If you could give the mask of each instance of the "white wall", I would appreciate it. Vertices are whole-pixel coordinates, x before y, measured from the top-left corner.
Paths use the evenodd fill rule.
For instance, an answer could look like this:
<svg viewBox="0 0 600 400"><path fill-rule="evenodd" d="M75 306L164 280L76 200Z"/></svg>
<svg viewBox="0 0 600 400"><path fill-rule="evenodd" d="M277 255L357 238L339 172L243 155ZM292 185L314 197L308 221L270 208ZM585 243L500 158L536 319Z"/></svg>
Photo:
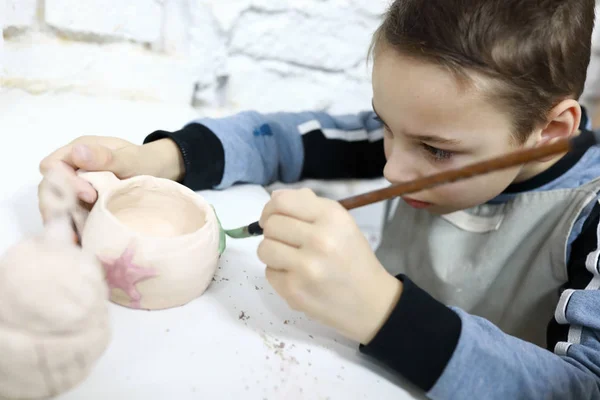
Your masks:
<svg viewBox="0 0 600 400"><path fill-rule="evenodd" d="M387 0L0 0L3 5L4 44L2 86L21 89L33 94L49 92L71 92L131 99L193 104L202 109L217 108L228 110L251 108L263 111L311 109L324 109L341 112L354 111L370 106L369 72L365 63L365 57L372 32L387 4Z"/></svg>

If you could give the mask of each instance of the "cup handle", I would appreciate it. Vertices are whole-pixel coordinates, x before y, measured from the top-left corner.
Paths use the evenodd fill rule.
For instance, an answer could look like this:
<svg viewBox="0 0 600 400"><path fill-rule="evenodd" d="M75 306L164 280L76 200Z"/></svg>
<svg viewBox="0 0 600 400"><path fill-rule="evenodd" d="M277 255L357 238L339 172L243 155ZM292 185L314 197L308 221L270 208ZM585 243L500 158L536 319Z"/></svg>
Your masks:
<svg viewBox="0 0 600 400"><path fill-rule="evenodd" d="M99 195L118 183L120 181L115 174L109 171L90 171L78 170L77 175L90 183L98 193Z"/></svg>

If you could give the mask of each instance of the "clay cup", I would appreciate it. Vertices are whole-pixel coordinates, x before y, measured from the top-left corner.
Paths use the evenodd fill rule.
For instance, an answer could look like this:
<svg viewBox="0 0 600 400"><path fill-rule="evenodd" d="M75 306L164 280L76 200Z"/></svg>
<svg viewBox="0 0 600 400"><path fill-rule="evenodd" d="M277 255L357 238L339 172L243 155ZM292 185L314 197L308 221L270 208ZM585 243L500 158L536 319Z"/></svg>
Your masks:
<svg viewBox="0 0 600 400"><path fill-rule="evenodd" d="M183 305L201 296L212 281L220 256L225 248L225 236L213 207L202 197L190 189L174 181L150 176L138 176L121 180L110 172L93 172L79 171L79 176L91 183L98 193L98 198L88 216L81 234L81 244L83 249L96 255L101 262L110 291L110 298L113 302L130 308L153 310L170 308Z"/></svg>

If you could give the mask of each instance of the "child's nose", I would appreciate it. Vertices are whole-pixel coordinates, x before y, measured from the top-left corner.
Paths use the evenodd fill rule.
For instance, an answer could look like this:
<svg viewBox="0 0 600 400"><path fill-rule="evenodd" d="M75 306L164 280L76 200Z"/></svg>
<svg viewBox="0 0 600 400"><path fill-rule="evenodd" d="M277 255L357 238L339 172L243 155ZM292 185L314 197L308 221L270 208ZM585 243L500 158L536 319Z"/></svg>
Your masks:
<svg viewBox="0 0 600 400"><path fill-rule="evenodd" d="M389 182L393 184L410 181L419 178L414 164L405 153L396 152L388 159L384 169L384 176Z"/></svg>

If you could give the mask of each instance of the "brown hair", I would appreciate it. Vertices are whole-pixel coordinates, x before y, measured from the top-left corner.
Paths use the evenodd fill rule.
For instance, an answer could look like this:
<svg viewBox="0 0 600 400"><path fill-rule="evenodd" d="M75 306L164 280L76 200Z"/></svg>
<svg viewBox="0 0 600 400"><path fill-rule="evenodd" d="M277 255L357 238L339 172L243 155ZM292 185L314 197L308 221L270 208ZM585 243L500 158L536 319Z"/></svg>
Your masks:
<svg viewBox="0 0 600 400"><path fill-rule="evenodd" d="M448 69L456 75L461 82L473 82L468 72L475 72L494 79L498 83L490 93L490 98L511 115L514 122L514 133L521 142L535 129L546 123L549 111L561 101L567 98L579 99L584 87L591 50L591 38L594 25L595 0L395 0L386 13L382 24L375 33L371 50L376 52L380 45L389 46L404 55L428 60Z"/></svg>

